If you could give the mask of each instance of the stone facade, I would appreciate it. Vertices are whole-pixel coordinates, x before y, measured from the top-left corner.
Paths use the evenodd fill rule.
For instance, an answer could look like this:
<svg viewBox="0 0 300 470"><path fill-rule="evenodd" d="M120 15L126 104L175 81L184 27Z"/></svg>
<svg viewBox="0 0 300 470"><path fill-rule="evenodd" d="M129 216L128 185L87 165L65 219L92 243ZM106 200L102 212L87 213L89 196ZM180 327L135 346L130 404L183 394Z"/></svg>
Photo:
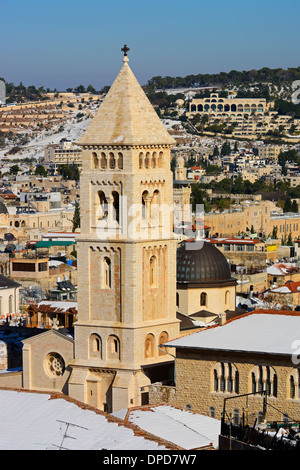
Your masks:
<svg viewBox="0 0 300 470"><path fill-rule="evenodd" d="M78 320L75 324L75 358L69 383L69 394L75 398L109 412L142 404L144 388L151 383L144 369L169 362L170 358L156 347L167 340L178 336L179 329L176 317L176 241L172 234L173 175L170 169L170 148L175 143L163 126L130 69L125 56L123 66L94 119L78 143L82 147L81 198L81 233L77 240L78 262Z"/></svg>
<svg viewBox="0 0 300 470"><path fill-rule="evenodd" d="M237 414L241 420L244 414L245 424L253 425L256 418L263 410L263 396L259 394L246 396L239 396L252 393L251 375L257 366L263 364L264 368L268 365L271 370L275 370L277 377L277 396L267 396L267 417L267 421L282 421L285 414L297 421L300 411L300 405L299 398L290 398L291 393L290 386L290 377L293 372L297 371L290 358L281 356L275 357L264 355L245 353L231 353L223 351L200 351L184 349L176 350L176 387L169 387L158 384L151 385L149 400L153 403L165 402L184 409L188 408L202 414L214 415L217 420L221 418L225 398L236 397L227 401L226 411L230 417ZM238 370L239 378L238 393L214 391L214 367L221 362L233 365Z"/></svg>

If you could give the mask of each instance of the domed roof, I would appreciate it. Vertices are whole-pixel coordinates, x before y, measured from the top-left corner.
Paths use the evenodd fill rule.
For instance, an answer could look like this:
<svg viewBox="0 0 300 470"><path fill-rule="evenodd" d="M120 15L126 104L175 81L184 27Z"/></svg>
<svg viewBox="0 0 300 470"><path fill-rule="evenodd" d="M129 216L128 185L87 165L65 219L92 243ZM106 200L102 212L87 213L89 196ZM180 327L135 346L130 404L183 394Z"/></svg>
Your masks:
<svg viewBox="0 0 300 470"><path fill-rule="evenodd" d="M177 283L202 285L211 286L223 284L228 285L235 285L236 281L231 275L229 264L221 251L212 244L203 240L192 242L183 242L177 250Z"/></svg>
<svg viewBox="0 0 300 470"><path fill-rule="evenodd" d="M177 158L176 156L176 167L184 168L185 164L185 161L183 157L182 156L178 156Z"/></svg>

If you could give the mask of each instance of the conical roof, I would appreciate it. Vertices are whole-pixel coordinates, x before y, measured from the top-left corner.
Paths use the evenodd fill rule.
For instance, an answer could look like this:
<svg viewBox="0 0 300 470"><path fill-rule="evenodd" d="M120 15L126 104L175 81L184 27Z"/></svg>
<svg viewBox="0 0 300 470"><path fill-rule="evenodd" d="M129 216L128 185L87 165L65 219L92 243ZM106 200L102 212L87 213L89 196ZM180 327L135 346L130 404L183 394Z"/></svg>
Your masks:
<svg viewBox="0 0 300 470"><path fill-rule="evenodd" d="M95 116L92 120L85 133L76 143L80 145L174 145L175 142L163 125L148 98L135 77L128 64L128 57L123 57L124 64Z"/></svg>

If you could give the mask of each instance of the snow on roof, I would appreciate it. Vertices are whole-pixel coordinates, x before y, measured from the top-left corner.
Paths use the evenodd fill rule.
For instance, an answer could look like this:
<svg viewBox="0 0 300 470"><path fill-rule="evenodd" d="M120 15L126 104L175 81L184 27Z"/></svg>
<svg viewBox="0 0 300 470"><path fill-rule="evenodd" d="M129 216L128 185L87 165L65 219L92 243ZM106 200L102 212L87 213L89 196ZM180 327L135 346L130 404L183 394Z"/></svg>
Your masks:
<svg viewBox="0 0 300 470"><path fill-rule="evenodd" d="M169 347L186 348L207 349L261 353L279 354L292 356L295 352L295 346L299 340L300 316L300 312L290 311L256 310L254 311L229 321L223 326L211 327L176 339L164 344Z"/></svg>
<svg viewBox="0 0 300 470"><path fill-rule="evenodd" d="M50 260L49 263L49 267L56 267L64 264L63 262L56 260Z"/></svg>
<svg viewBox="0 0 300 470"><path fill-rule="evenodd" d="M287 281L284 285L270 289L271 292L280 293L296 293L300 291L300 282L298 281Z"/></svg>
<svg viewBox="0 0 300 470"><path fill-rule="evenodd" d="M293 266L292 264L278 263L267 267L267 274L272 275L276 275L278 276L283 275L283 276L289 273Z"/></svg>
<svg viewBox="0 0 300 470"><path fill-rule="evenodd" d="M62 312L64 312L72 308L77 309L77 302L67 301L48 301L44 300L44 301L39 302L37 307L40 309L42 307L47 307L60 310Z"/></svg>
<svg viewBox="0 0 300 470"><path fill-rule="evenodd" d="M57 450L61 445L63 449L76 450L167 450L163 444L136 434L129 424L103 412L88 407L84 407L82 403L52 394L9 390L0 390L0 412L2 429L0 443L0 450ZM71 438L63 438L66 431ZM71 423L68 428L66 423Z"/></svg>
<svg viewBox="0 0 300 470"><path fill-rule="evenodd" d="M232 237L234 238L211 238L206 240L210 242L211 243L215 243L238 244L246 244L253 245L259 243L264 243L262 240L258 239L248 239L236 238Z"/></svg>
<svg viewBox="0 0 300 470"><path fill-rule="evenodd" d="M136 425L143 430L149 432L175 444L186 450L196 449L213 445L216 449L218 445L218 437L220 433L220 421L216 419L203 415L180 409L167 405L155 405L136 409L129 409L125 420Z"/></svg>

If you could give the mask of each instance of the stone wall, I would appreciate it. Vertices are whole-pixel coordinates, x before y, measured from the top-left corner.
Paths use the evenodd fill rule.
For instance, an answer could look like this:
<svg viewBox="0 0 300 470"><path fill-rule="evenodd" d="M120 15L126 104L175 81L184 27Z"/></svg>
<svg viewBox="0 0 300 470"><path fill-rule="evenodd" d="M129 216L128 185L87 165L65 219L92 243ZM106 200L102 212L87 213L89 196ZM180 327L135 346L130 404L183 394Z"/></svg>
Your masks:
<svg viewBox="0 0 300 470"><path fill-rule="evenodd" d="M167 403L184 409L188 409L203 414L209 414L211 406L215 409L215 418L220 420L224 405L224 399L233 396L237 398L226 401L226 412L230 415L235 409L239 410L240 418L244 412L246 424L253 425L258 413L263 410L263 398L260 394L245 396L239 396L251 393L251 372L255 365L263 363L273 368L277 374L278 382L278 390L277 397L268 396L267 421L282 421L283 413L296 420L300 412L300 401L289 398L289 375L295 367L290 358L265 356L242 353L211 352L207 351L200 353L196 351L183 349L177 351L176 366L176 387L168 387L157 383L152 385L149 390L149 403ZM238 394L232 393L214 392L213 373L214 366L218 362L228 360L237 367L239 374L239 389Z"/></svg>

